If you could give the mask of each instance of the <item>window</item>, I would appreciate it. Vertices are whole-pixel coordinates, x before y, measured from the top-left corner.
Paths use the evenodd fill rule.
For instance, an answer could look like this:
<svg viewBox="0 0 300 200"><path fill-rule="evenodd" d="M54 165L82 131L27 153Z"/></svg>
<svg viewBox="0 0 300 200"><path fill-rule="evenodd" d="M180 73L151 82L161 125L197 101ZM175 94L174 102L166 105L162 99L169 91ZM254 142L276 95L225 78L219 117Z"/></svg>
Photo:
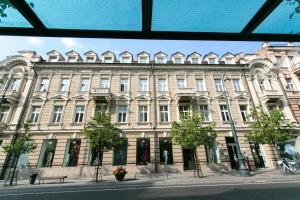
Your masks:
<svg viewBox="0 0 300 200"><path fill-rule="evenodd" d="M76 62L77 60L78 59L74 56L70 56L69 58L69 62Z"/></svg>
<svg viewBox="0 0 300 200"><path fill-rule="evenodd" d="M122 62L125 63L130 63L130 57L122 57Z"/></svg>
<svg viewBox="0 0 300 200"><path fill-rule="evenodd" d="M113 61L112 57L104 57L104 63L112 63Z"/></svg>
<svg viewBox="0 0 300 200"><path fill-rule="evenodd" d="M122 141L121 145L118 145L118 147L114 148L113 153L113 165L115 166L126 165L127 163L127 156L128 142L127 138L122 138L123 141Z"/></svg>
<svg viewBox="0 0 300 200"><path fill-rule="evenodd" d="M173 156L172 143L172 139L168 137L161 137L163 138L159 138L159 142L160 156L160 163L163 164L173 164Z"/></svg>
<svg viewBox="0 0 300 200"><path fill-rule="evenodd" d="M40 90L41 92L45 92L48 91L49 83L49 79L47 78L42 78L40 84Z"/></svg>
<svg viewBox="0 0 300 200"><path fill-rule="evenodd" d="M175 63L176 64L181 64L181 58L176 58L174 59Z"/></svg>
<svg viewBox="0 0 300 200"><path fill-rule="evenodd" d="M216 79L214 80L215 84L215 88L217 92L221 92L224 91L222 81L221 79Z"/></svg>
<svg viewBox="0 0 300 200"><path fill-rule="evenodd" d="M47 140L43 140L42 148L41 149L39 158L38 162L37 167L52 167L53 158L54 158L57 141L57 139L45 139Z"/></svg>
<svg viewBox="0 0 300 200"><path fill-rule="evenodd" d="M295 64L292 56L288 56L288 60L289 60L291 66L293 66Z"/></svg>
<svg viewBox="0 0 300 200"><path fill-rule="evenodd" d="M31 119L32 123L38 123L39 118L40 114L41 108L40 106L33 106L32 108Z"/></svg>
<svg viewBox="0 0 300 200"><path fill-rule="evenodd" d="M67 142L66 149L64 157L64 162L63 166L66 167L70 167L77 166L78 162L79 154L80 150L81 140L79 139L68 139Z"/></svg>
<svg viewBox="0 0 300 200"><path fill-rule="evenodd" d="M191 61L192 64L198 64L198 58L192 58Z"/></svg>
<svg viewBox="0 0 300 200"><path fill-rule="evenodd" d="M292 90L293 92L294 88L293 83L292 84L292 79L288 78L289 79L286 79L287 86L286 87L287 90Z"/></svg>
<svg viewBox="0 0 300 200"><path fill-rule="evenodd" d="M0 109L1 110L0 115L0 122L2 123L6 123L7 121L8 115L10 108L11 107L6 106L2 106Z"/></svg>
<svg viewBox="0 0 300 200"><path fill-rule="evenodd" d="M271 90L275 90L274 89L273 81L270 79L268 79L268 80L270 87Z"/></svg>
<svg viewBox="0 0 300 200"><path fill-rule="evenodd" d="M14 78L12 81L9 89L15 91L17 91L19 89L20 83L21 80L19 79Z"/></svg>
<svg viewBox="0 0 300 200"><path fill-rule="evenodd" d="M264 81L265 80L262 79L258 80L259 86L262 91L264 91L265 90Z"/></svg>
<svg viewBox="0 0 300 200"><path fill-rule="evenodd" d="M209 58L208 61L209 64L216 64L216 59L214 58Z"/></svg>
<svg viewBox="0 0 300 200"><path fill-rule="evenodd" d="M225 60L225 64L233 64L233 58L226 58Z"/></svg>
<svg viewBox="0 0 300 200"><path fill-rule="evenodd" d="M180 105L179 108L180 119L184 118L189 115L189 106L187 105Z"/></svg>
<svg viewBox="0 0 300 200"><path fill-rule="evenodd" d="M97 152L95 149L91 148L90 148L89 152L89 156L88 165L91 166L97 166L98 161L98 157Z"/></svg>
<svg viewBox="0 0 300 200"><path fill-rule="evenodd" d="M127 92L128 90L128 79L121 79L120 82L120 91L123 92Z"/></svg>
<svg viewBox="0 0 300 200"><path fill-rule="evenodd" d="M84 92L88 91L89 87L89 79L85 78L84 78L80 80L82 81L81 82L80 91Z"/></svg>
<svg viewBox="0 0 300 200"><path fill-rule="evenodd" d="M159 64L163 64L164 62L164 58L160 57L157 58L157 63Z"/></svg>
<svg viewBox="0 0 300 200"><path fill-rule="evenodd" d="M148 107L146 106L139 106L139 122L143 123L148 122Z"/></svg>
<svg viewBox="0 0 300 200"><path fill-rule="evenodd" d="M75 111L75 118L74 122L77 123L82 123L83 121L85 111L85 107L83 106L76 106Z"/></svg>
<svg viewBox="0 0 300 200"><path fill-rule="evenodd" d="M177 88L186 88L186 83L185 79L177 79Z"/></svg>
<svg viewBox="0 0 300 200"><path fill-rule="evenodd" d="M147 57L140 57L140 63L143 64L147 63Z"/></svg>
<svg viewBox="0 0 300 200"><path fill-rule="evenodd" d="M21 153L18 160L17 167L19 168L23 168L23 169L28 167L28 163L29 153ZM32 141L26 141L25 144L32 144Z"/></svg>
<svg viewBox="0 0 300 200"><path fill-rule="evenodd" d="M57 56L50 56L49 58L49 62L56 62L57 60Z"/></svg>
<svg viewBox="0 0 300 200"><path fill-rule="evenodd" d="M136 148L137 146L136 159L136 164L139 165L147 165L150 161L150 139L148 138L137 138L137 143Z"/></svg>
<svg viewBox="0 0 300 200"><path fill-rule="evenodd" d="M69 84L70 80L68 79L62 79L61 82L61 86L60 91L68 91L69 89Z"/></svg>
<svg viewBox="0 0 300 200"><path fill-rule="evenodd" d="M95 58L90 56L86 57L86 62L90 62L88 63L94 62Z"/></svg>
<svg viewBox="0 0 300 200"><path fill-rule="evenodd" d="M139 91L148 91L148 80L146 79L140 79L139 86Z"/></svg>
<svg viewBox="0 0 300 200"><path fill-rule="evenodd" d="M168 116L168 106L167 106L163 105L165 106L161 106L159 107L160 113L160 122L168 122L169 121Z"/></svg>
<svg viewBox="0 0 300 200"><path fill-rule="evenodd" d="M275 56L276 60L278 66L282 67L282 60L281 56Z"/></svg>
<svg viewBox="0 0 300 200"><path fill-rule="evenodd" d="M166 79L158 79L158 91L167 91L166 86Z"/></svg>
<svg viewBox="0 0 300 200"><path fill-rule="evenodd" d="M240 80L238 79L233 79L233 81L234 91L237 92L241 91L240 82Z"/></svg>
<svg viewBox="0 0 300 200"><path fill-rule="evenodd" d="M208 105L199 105L199 108L201 116L204 122L205 121L210 121L209 116L209 112Z"/></svg>
<svg viewBox="0 0 300 200"><path fill-rule="evenodd" d="M106 104L98 104L96 105L95 114L96 114L100 112L108 112L108 105Z"/></svg>
<svg viewBox="0 0 300 200"><path fill-rule="evenodd" d="M63 111L63 106L54 106L54 109L52 121L53 123L57 123L61 122L61 119Z"/></svg>
<svg viewBox="0 0 300 200"><path fill-rule="evenodd" d="M102 78L100 81L100 88L103 88L101 89L105 88L109 88L109 79L107 78Z"/></svg>
<svg viewBox="0 0 300 200"><path fill-rule="evenodd" d="M247 107L246 105L240 105L239 108L240 106L240 110L243 121L248 121L249 119Z"/></svg>
<svg viewBox="0 0 300 200"><path fill-rule="evenodd" d="M126 105L119 105L118 108L118 121L119 123L123 123L127 122L127 115L128 109Z"/></svg>
<svg viewBox="0 0 300 200"><path fill-rule="evenodd" d="M196 86L198 91L204 91L204 86L203 79L196 79Z"/></svg>
<svg viewBox="0 0 300 200"><path fill-rule="evenodd" d="M229 113L228 109L226 105L220 105L220 109L223 122L224 121L229 121L230 120L229 117Z"/></svg>

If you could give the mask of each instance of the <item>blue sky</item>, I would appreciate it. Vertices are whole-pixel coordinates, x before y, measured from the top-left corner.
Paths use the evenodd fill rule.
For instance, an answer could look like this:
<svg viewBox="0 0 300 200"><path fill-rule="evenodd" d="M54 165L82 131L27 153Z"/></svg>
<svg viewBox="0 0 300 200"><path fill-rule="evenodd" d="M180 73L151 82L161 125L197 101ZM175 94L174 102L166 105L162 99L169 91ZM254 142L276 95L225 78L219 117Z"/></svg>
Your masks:
<svg viewBox="0 0 300 200"><path fill-rule="evenodd" d="M145 51L150 53L152 58L155 53L162 51L168 54L168 56L178 51L179 51L187 55L195 51L203 55L204 55L210 52L214 52L221 56L226 52L237 53L241 52L252 53L261 48L262 42L244 42L222 41L185 41L163 40L136 40L114 39L67 38L25 37L4 36L0 36L0 60L4 59L6 56L15 54L20 50L33 50L45 58L47 52L56 49L64 55L67 51L74 50L83 55L86 51L92 50L99 54L99 55L108 50L112 51L118 55L120 53L126 50L130 52L135 56L138 52Z"/></svg>

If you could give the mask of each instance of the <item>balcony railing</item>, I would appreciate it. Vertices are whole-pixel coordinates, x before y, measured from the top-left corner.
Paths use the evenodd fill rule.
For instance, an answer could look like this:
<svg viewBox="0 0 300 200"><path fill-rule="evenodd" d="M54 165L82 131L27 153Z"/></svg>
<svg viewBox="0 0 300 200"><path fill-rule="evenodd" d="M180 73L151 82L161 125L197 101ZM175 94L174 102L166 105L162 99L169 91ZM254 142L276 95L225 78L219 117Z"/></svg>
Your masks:
<svg viewBox="0 0 300 200"><path fill-rule="evenodd" d="M18 92L15 90L7 90L5 93L4 98L7 99L8 102L13 103L13 104L17 102L19 98L19 92Z"/></svg>
<svg viewBox="0 0 300 200"><path fill-rule="evenodd" d="M196 94L195 93L195 92L194 88L177 88L177 94L192 95Z"/></svg>
<svg viewBox="0 0 300 200"><path fill-rule="evenodd" d="M110 101L111 99L111 93L109 88L93 88L91 92L91 96L95 98L97 100L103 100Z"/></svg>

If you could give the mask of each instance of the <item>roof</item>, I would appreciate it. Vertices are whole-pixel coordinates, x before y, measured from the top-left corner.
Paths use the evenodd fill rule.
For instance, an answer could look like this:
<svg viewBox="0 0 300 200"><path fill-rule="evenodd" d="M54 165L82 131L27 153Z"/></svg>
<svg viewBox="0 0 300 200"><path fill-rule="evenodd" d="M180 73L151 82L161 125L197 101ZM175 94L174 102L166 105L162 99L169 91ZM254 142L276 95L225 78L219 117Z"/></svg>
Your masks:
<svg viewBox="0 0 300 200"><path fill-rule="evenodd" d="M95 0L85 1L75 0L55 0L51 1L29 0L11 0L2 2L3 15L0 19L0 35L44 36L61 37L83 37L106 38L154 39L213 40L276 41L300 41L299 35L300 31L299 5L298 0L241 0L237 1L229 0L214 0L206 1L192 0L188 1L176 0L169 1L153 0L116 0L112 1L108 0L99 1ZM80 15L77 14L80 9Z"/></svg>

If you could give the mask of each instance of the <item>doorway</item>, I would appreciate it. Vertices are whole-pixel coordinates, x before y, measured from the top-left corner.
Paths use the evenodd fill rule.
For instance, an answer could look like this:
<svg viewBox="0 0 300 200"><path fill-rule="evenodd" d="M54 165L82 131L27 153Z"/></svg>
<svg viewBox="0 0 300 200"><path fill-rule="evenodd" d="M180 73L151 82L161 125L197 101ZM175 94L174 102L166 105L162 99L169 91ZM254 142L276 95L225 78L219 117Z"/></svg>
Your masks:
<svg viewBox="0 0 300 200"><path fill-rule="evenodd" d="M183 155L183 159L184 163L183 168L184 166L184 170L193 170L194 168L194 150L192 149L184 148L182 149Z"/></svg>
<svg viewBox="0 0 300 200"><path fill-rule="evenodd" d="M226 137L226 143L228 151L229 156L232 169L237 169L238 171L238 162L237 149L236 144L233 137Z"/></svg>
<svg viewBox="0 0 300 200"><path fill-rule="evenodd" d="M263 159L261 150L259 145L254 143L250 143L250 146L253 158L256 168L261 168L265 167L264 161Z"/></svg>

